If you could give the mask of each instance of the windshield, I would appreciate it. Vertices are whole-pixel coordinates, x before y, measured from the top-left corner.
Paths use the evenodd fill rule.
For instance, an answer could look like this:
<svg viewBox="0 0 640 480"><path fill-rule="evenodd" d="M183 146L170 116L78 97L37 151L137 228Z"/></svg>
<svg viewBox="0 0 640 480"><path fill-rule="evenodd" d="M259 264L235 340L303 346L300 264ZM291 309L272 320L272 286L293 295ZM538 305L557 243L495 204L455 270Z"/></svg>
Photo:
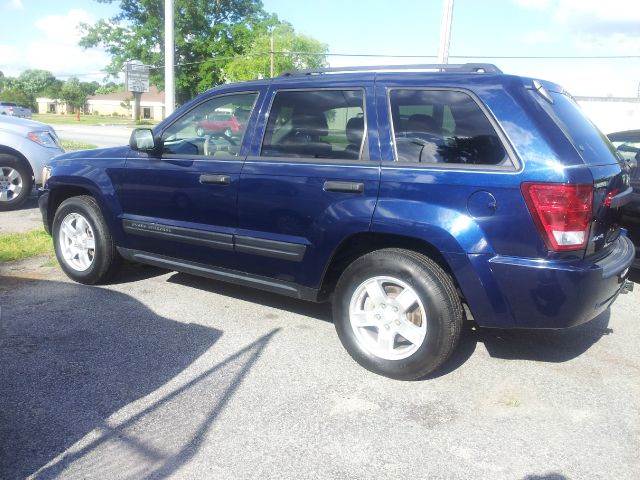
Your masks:
<svg viewBox="0 0 640 480"><path fill-rule="evenodd" d="M619 158L614 147L606 136L589 120L576 102L566 93L549 92L554 103L549 102L533 91L535 98L551 116L580 153L586 164L597 165L616 163Z"/></svg>

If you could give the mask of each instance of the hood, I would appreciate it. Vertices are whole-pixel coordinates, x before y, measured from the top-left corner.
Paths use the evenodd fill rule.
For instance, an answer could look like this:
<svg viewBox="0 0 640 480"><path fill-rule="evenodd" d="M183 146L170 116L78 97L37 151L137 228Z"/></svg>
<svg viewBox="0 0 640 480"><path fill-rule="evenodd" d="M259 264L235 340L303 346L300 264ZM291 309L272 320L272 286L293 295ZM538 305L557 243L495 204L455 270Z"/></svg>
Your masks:
<svg viewBox="0 0 640 480"><path fill-rule="evenodd" d="M81 160L85 162L92 159L125 159L130 151L130 147L126 146L120 146L116 147L102 148L87 150L81 150L62 154L55 157L50 163L51 165L55 165L56 162L65 161Z"/></svg>
<svg viewBox="0 0 640 480"><path fill-rule="evenodd" d="M2 115L4 116L0 116L0 129L8 130L20 133L26 133L30 131L47 130L54 132L54 128L49 125L44 123L22 118Z"/></svg>

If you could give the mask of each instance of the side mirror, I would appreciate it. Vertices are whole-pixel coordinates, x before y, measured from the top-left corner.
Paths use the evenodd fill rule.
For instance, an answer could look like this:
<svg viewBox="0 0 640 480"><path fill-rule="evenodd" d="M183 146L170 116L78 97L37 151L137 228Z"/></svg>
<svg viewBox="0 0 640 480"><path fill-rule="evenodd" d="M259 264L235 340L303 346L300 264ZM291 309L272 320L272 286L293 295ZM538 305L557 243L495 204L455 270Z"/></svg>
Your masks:
<svg viewBox="0 0 640 480"><path fill-rule="evenodd" d="M148 152L150 153L159 151L161 147L161 143L154 135L152 130L148 128L137 128L132 131L129 144L132 149L138 151Z"/></svg>

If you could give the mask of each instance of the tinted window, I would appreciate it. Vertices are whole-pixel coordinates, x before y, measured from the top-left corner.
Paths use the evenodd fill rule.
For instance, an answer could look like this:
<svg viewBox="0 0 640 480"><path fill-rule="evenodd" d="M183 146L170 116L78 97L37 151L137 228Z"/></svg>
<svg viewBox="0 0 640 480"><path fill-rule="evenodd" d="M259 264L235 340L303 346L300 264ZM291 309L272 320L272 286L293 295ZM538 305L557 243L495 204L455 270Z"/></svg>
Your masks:
<svg viewBox="0 0 640 480"><path fill-rule="evenodd" d="M397 157L399 162L433 163L475 165L501 165L509 162L503 145L489 121L475 101L468 95L462 92L425 90L395 89L390 91L390 101Z"/></svg>
<svg viewBox="0 0 640 480"><path fill-rule="evenodd" d="M164 149L165 153L179 154L220 158L233 158L239 155L240 150L249 118L257 97L258 93L244 93L215 97L202 103L184 115L163 132Z"/></svg>
<svg viewBox="0 0 640 480"><path fill-rule="evenodd" d="M308 158L360 159L361 155L365 126L363 103L363 92L359 90L320 90L316 91L281 91L276 94L271 109L260 155Z"/></svg>
<svg viewBox="0 0 640 480"><path fill-rule="evenodd" d="M617 161L615 149L609 141L585 115L577 104L569 95L555 92L550 92L554 104L551 104L535 92L531 92L538 102L551 116L567 137L580 152L583 159L587 164L600 164L613 163Z"/></svg>

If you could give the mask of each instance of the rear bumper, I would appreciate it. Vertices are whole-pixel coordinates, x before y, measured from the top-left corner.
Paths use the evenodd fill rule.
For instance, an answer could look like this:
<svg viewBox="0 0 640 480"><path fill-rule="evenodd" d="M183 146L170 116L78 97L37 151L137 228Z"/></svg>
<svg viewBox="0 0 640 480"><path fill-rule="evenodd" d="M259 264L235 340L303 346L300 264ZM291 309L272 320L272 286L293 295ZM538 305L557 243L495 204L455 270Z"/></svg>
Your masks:
<svg viewBox="0 0 640 480"><path fill-rule="evenodd" d="M607 256L599 260L551 261L536 259L496 256L489 258L470 258L483 291L467 280L459 282L475 319L480 325L494 327L539 328L566 328L590 321L606 310L617 297L624 284L630 267L634 261L635 251L633 244L626 236L621 236Z"/></svg>

